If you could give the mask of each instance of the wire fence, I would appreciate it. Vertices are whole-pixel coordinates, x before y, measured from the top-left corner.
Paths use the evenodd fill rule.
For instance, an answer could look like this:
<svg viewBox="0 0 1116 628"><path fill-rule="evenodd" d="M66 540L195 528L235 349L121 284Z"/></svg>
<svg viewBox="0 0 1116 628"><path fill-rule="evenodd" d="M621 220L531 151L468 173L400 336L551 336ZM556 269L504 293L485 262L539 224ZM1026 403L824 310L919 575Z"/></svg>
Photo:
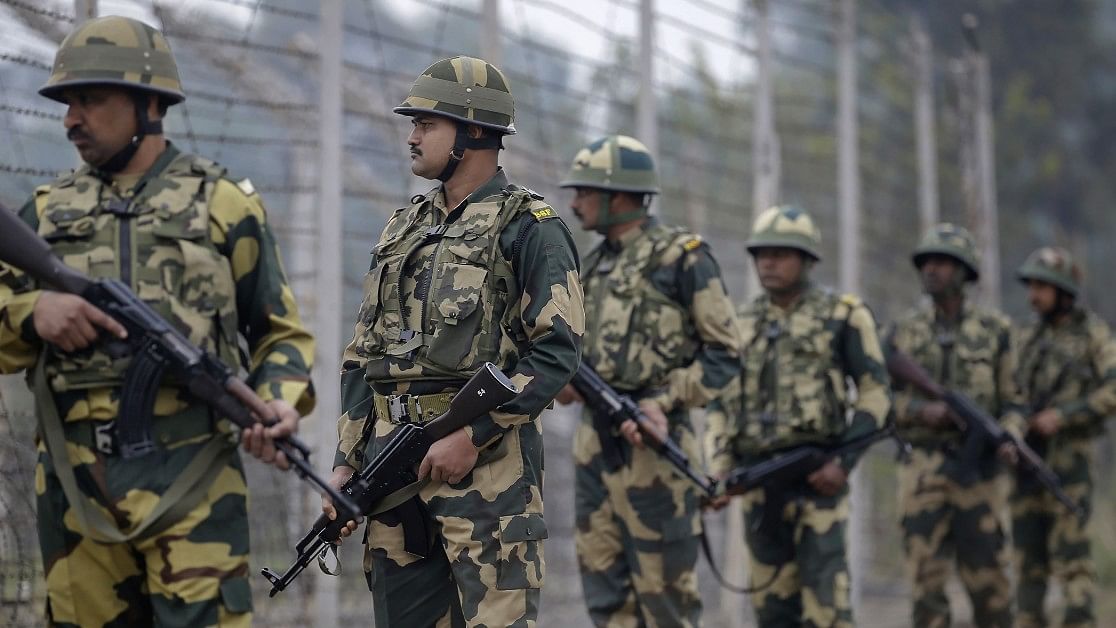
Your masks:
<svg viewBox="0 0 1116 628"><path fill-rule="evenodd" d="M325 311L356 312L369 251L390 212L431 184L411 176L406 155L407 121L391 113L417 74L439 57L480 53L496 37L516 99L517 135L508 140L503 162L512 179L544 194L574 226L558 181L579 146L608 132L635 134L639 0L576 1L504 0L496 34L477 0L345 1L343 92L344 303L319 303L315 294L318 160L318 13L297 0L100 0L99 13L135 16L164 30L175 52L188 99L169 113L167 133L178 146L217 160L238 178L248 177L264 197L297 298L311 324ZM750 268L743 247L752 214L752 113L755 107L755 6L733 0L657 2L654 90L658 106L659 156L663 193L655 208L664 220L699 230L712 245L733 295L741 299ZM882 319L892 318L919 297L906 256L918 234L912 74L905 63L907 18L883 0L860 0L858 36L863 295ZM814 213L824 233L819 280L836 283L838 215L836 119L836 10L825 0L769 2L774 48L774 105L782 168L780 197ZM37 96L57 45L75 24L72 2L0 0L0 129L7 147L0 154L0 204L18 208L40 184L79 163L62 130L62 108ZM41 622L44 591L34 523L34 422L27 395L18 380L7 378L0 394L0 625L31 626ZM540 625L586 626L574 554L571 447L574 414L554 411L546 417L548 572ZM864 519L859 583L863 625L905 625L908 607L902 582L892 462L877 452L865 461L872 511L855 513ZM292 478L249 463L253 567L282 564L316 512L318 498ZM314 595L321 579L308 572L289 592L268 600L262 578L254 579L257 620L268 626L314 625ZM360 570L358 547L346 546L339 612L341 620L368 624L371 604ZM748 619L728 613L707 569L701 570L708 625L746 626ZM942 181L956 183L955 138L944 132L940 142ZM707 517L714 541L724 542L723 515ZM944 218L959 218L957 195L944 194ZM943 98L938 115L948 121L951 105ZM592 237L577 232L578 246L589 247Z"/></svg>

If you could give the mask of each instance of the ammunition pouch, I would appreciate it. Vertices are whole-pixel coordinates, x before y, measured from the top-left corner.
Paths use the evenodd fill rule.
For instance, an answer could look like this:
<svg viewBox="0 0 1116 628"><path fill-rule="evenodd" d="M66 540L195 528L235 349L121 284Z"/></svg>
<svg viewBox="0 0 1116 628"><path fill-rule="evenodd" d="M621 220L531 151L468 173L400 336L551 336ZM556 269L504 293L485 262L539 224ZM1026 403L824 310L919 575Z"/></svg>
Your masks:
<svg viewBox="0 0 1116 628"><path fill-rule="evenodd" d="M452 392L421 395L402 394L398 395L383 395L376 393L373 397L373 406L376 418L396 424L416 423L421 424L436 418L449 410L451 401L456 393Z"/></svg>

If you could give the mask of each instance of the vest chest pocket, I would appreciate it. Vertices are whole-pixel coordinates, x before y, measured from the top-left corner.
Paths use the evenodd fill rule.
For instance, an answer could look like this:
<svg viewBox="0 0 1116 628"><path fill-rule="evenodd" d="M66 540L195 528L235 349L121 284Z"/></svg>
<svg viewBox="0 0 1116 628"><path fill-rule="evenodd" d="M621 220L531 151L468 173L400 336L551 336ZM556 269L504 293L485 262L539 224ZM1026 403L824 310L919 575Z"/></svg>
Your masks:
<svg viewBox="0 0 1116 628"><path fill-rule="evenodd" d="M381 286L386 266L385 260L377 260L377 265L366 274L363 284L363 300L358 313L359 324L364 328L364 336L360 340L362 350L366 355L381 356L385 347L383 334L377 324L381 316L383 308L381 297Z"/></svg>
<svg viewBox="0 0 1116 628"><path fill-rule="evenodd" d="M51 244L51 248L62 260L68 266L93 277L108 278L115 276L115 255L112 249L111 233L105 242L97 242L98 226L98 217L91 213L74 210L56 209L44 214L39 229L40 235Z"/></svg>
<svg viewBox="0 0 1116 628"><path fill-rule="evenodd" d="M446 368L457 369L468 366L482 318L482 298L486 291L487 268L455 263L445 263L440 270L440 276L431 296L433 334L427 349L427 359Z"/></svg>
<svg viewBox="0 0 1116 628"><path fill-rule="evenodd" d="M988 403L996 398L997 387L995 356L993 348L989 346L976 346L965 343L959 343L953 348L956 356L957 373L953 375L953 381L963 389L967 391L983 405Z"/></svg>

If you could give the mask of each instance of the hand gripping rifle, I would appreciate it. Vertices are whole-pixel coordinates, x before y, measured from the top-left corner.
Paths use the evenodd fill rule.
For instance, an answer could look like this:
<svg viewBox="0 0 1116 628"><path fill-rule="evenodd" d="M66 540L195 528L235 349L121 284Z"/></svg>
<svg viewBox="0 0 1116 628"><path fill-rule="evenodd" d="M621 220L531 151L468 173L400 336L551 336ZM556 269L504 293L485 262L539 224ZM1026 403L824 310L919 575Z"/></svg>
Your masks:
<svg viewBox="0 0 1116 628"><path fill-rule="evenodd" d="M418 481L416 469L434 442L464 427L480 416L513 399L520 390L492 364L486 362L453 398L447 412L423 425L408 423L402 426L378 455L364 466L361 472L353 475L340 489L343 494L358 505L356 515L346 517L341 513L331 521L324 512L296 545L297 559L282 575L266 567L260 571L273 585L269 595L273 597L288 586L315 558L323 557L328 550L340 537L341 529L359 516L374 513L386 498Z"/></svg>
<svg viewBox="0 0 1116 628"><path fill-rule="evenodd" d="M150 413L156 392L166 370L171 370L197 400L210 406L216 415L227 418L242 428L249 428L260 421L269 426L276 421L266 403L222 361L198 347L142 300L123 282L113 279L92 279L65 264L54 255L48 244L13 212L0 207L0 261L18 269L40 282L60 291L80 296L122 324L128 332L127 340L114 340L106 344L106 350L115 357L133 356L125 378L125 391L121 403L121 419L116 426L123 456L136 457L151 452L155 446L150 434ZM309 448L296 435L274 440L275 447L285 454L299 476L329 495L341 510L356 513L356 505L331 487L326 480L315 473L309 460Z"/></svg>
<svg viewBox="0 0 1116 628"><path fill-rule="evenodd" d="M962 449L973 464L976 458L985 455L988 450L1006 443L1013 443L1018 453L1017 467L1020 471L1035 479L1071 512L1080 518L1084 516L1084 509L1064 492L1056 475L1027 443L1006 430L992 417L967 396L957 391L947 389L931 378L929 374L908 355L891 346L888 351L887 368L893 379L909 384L928 398L945 402L950 408L950 416L965 433L965 443Z"/></svg>
<svg viewBox="0 0 1116 628"><path fill-rule="evenodd" d="M600 437L603 454L611 467L616 468L623 464L622 455L612 435L612 428L629 419L635 421L643 437L655 451L661 455L708 497L715 496L715 486L710 478L694 470L687 456L676 442L667 436L659 434L651 428L650 420L630 397L619 393L606 383L592 367L583 361L570 382L585 400L594 417L594 424Z"/></svg>

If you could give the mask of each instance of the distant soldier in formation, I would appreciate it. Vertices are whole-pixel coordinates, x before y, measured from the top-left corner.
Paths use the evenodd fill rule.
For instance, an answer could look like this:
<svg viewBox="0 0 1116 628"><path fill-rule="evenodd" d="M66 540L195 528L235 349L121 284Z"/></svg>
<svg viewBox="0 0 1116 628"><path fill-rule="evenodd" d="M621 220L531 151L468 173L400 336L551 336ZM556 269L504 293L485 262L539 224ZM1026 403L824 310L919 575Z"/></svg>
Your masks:
<svg viewBox="0 0 1116 628"><path fill-rule="evenodd" d="M1016 377L1031 412L1026 439L1053 469L1066 492L1085 509L1086 519L1079 519L1044 490L1020 476L1011 504L1017 576L1018 627L1030 628L1048 625L1043 608L1049 577L1053 576L1061 583L1065 601L1062 627L1094 626L1093 601L1096 578L1086 528L1091 507L1093 440L1103 433L1104 419L1116 412L1116 347L1106 323L1079 303L1081 272L1066 250L1048 247L1036 250L1018 270L1017 276L1027 287L1029 302L1038 318L1019 334L1019 359Z"/></svg>
<svg viewBox="0 0 1116 628"><path fill-rule="evenodd" d="M1012 617L1006 538L1001 522L1006 498L998 457L992 454L970 462L962 455L962 432L945 403L924 398L907 386L896 388L896 418L902 434L913 446L913 453L900 469L900 505L909 576L913 586L913 625L923 628L950 625L949 601L944 588L956 560L960 578L972 602L975 624L984 627L1011 627ZM1017 435L1022 430L1021 399L1014 381L1015 360L1010 337L1010 321L1001 313L975 306L966 299L965 286L979 278L975 244L968 230L949 224L939 224L925 235L911 257L932 304L912 311L896 323L887 340L896 348L908 354L943 386L963 392Z"/></svg>
<svg viewBox="0 0 1116 628"><path fill-rule="evenodd" d="M97 337L123 334L121 325L80 297L47 290L14 269L0 267L0 371L32 370L41 438L36 476L38 531L47 583L47 616L51 626L249 626L252 607L249 582L249 535L244 474L229 422L192 397L171 374L161 380L153 407L125 417L125 398L141 392L123 387L129 360L112 355ZM215 162L183 152L164 138L161 122L168 108L185 100L174 59L162 32L124 16L85 21L61 43L50 77L39 94L67 105L63 123L84 164L36 191L19 216L42 235L66 264L97 279L119 279L194 342L235 369L247 368L248 381L281 423L240 432L247 451L284 467L287 461L273 449L272 438L291 434L314 401L309 372L314 351L312 338L302 325L260 197L247 179L235 180ZM153 452L124 440L117 425L127 419L149 424L156 445ZM54 435L66 444L63 451L45 446Z"/></svg>
<svg viewBox="0 0 1116 628"><path fill-rule="evenodd" d="M799 208L785 206L768 209L757 218L747 249L752 254L764 293L738 310L743 368L735 393L710 405L706 445L713 474L723 476L734 467L759 463L800 445L836 445L866 435L884 426L890 407L887 378L875 321L869 309L854 295L835 295L816 286L809 278L814 265L820 261L820 233L810 216ZM831 460L788 494L770 495L760 489L743 496L752 583L762 589L752 597L760 627L853 626L846 544L849 497L848 477L860 455L851 454ZM768 499L786 504L770 518L775 525L761 525ZM857 390L854 402L846 383L851 380Z"/></svg>
<svg viewBox="0 0 1116 628"><path fill-rule="evenodd" d="M579 151L562 186L576 190L572 208L584 227L605 237L585 258L582 275L588 320L584 357L614 389L635 399L660 432L670 434L695 461L702 459L688 411L712 400L740 371L734 314L717 262L701 236L661 223L647 212L651 200L660 190L652 158L645 146L629 136L615 135L599 139ZM573 449L576 465L576 541L584 595L594 624L601 627L699 626L701 611L695 569L701 531L699 495L694 487L657 454L644 446L632 420L615 430L606 416L595 416L587 409L578 428ZM573 386L567 386L558 400L567 403L580 398Z"/></svg>
<svg viewBox="0 0 1116 628"><path fill-rule="evenodd" d="M484 60L461 56L438 61L425 70L394 112L411 118L413 129L408 139L413 174L441 183L392 215L374 249L353 339L345 352L342 368L342 411L333 482L339 485L380 452L404 424L426 422L444 412L456 391L488 360L505 372L522 391L514 400L435 443L417 471L427 482L397 507L372 517L367 529L365 566L378 627L475 626L534 627L544 578L543 456L540 414L571 377L579 363L585 321L576 250L567 227L540 195L512 183L497 163L503 139L515 132L513 98L505 75ZM421 530L434 530L433 538L425 538ZM322 509L336 515L328 501Z"/></svg>

